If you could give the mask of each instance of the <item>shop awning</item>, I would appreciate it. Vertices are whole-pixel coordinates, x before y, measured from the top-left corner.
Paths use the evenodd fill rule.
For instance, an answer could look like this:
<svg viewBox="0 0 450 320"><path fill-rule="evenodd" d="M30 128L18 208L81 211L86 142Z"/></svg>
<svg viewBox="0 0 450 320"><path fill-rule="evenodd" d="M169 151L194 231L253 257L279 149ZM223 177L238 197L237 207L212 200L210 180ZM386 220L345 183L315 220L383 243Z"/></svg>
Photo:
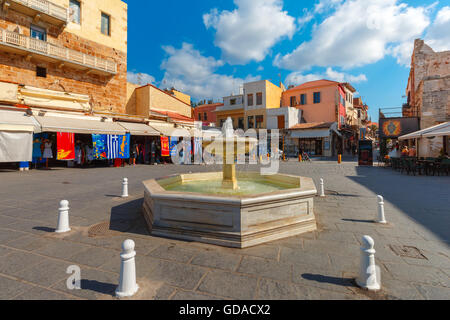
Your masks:
<svg viewBox="0 0 450 320"><path fill-rule="evenodd" d="M149 126L143 123L120 122L119 122L116 122L121 126L128 132L132 135L141 136L160 136L160 132Z"/></svg>
<svg viewBox="0 0 450 320"><path fill-rule="evenodd" d="M325 129L323 130L305 130L291 131L290 136L292 138L320 138L329 137L331 133L329 129Z"/></svg>
<svg viewBox="0 0 450 320"><path fill-rule="evenodd" d="M41 131L40 125L36 121L32 116L27 115L24 111L20 111L0 110L0 131L28 132L35 132L37 133Z"/></svg>
<svg viewBox="0 0 450 320"><path fill-rule="evenodd" d="M42 132L60 132L84 134L107 134L122 135L126 134L126 130L116 122L108 121L104 121L100 118L96 119L91 117L87 117L83 118L83 116L75 117L42 116L34 115L35 119L38 121L42 128Z"/></svg>
<svg viewBox="0 0 450 320"><path fill-rule="evenodd" d="M450 136L450 122L446 122L438 125L415 132L402 136L397 139L401 140L418 139L419 139L423 137L429 137Z"/></svg>
<svg viewBox="0 0 450 320"><path fill-rule="evenodd" d="M158 133L159 131L159 135L167 136L168 137L172 136L173 132L177 129L171 126L167 126L155 124L150 123L149 126L156 130Z"/></svg>

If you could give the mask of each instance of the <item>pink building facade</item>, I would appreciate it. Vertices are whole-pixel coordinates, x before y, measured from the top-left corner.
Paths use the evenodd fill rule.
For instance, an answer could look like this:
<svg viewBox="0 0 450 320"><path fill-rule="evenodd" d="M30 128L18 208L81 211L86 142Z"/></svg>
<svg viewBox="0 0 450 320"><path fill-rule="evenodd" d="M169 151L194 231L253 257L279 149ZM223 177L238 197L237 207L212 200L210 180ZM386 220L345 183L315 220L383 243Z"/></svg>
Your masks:
<svg viewBox="0 0 450 320"><path fill-rule="evenodd" d="M198 106L193 109L194 119L196 121L201 121L203 124L203 126L214 126L216 123L216 115L215 110L219 107L225 105L222 103L213 103L215 104L210 104L202 105Z"/></svg>

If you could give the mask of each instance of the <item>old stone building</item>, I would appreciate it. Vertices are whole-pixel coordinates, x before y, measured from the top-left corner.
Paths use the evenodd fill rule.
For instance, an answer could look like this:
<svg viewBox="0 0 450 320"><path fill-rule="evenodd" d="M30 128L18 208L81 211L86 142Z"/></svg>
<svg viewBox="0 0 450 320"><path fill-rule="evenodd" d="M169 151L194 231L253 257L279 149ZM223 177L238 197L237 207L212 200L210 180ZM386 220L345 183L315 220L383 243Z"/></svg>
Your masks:
<svg viewBox="0 0 450 320"><path fill-rule="evenodd" d="M403 116L408 117L420 117L420 128L423 129L436 125L443 122L450 121L450 51L436 52L422 40L416 39L414 45L414 51L412 55L411 65L411 69L406 92L408 100L407 104L403 108Z"/></svg>
<svg viewBox="0 0 450 320"><path fill-rule="evenodd" d="M1 2L0 17L0 82L16 84L19 92L17 96L20 104L21 88L28 87L49 90L56 92L67 93L68 98L71 94L80 94L89 97L90 111L99 111L111 113L126 113L127 85L127 4L120 0L92 0L88 1L68 0L5 0ZM43 99L58 95L49 91L48 95L42 94Z"/></svg>

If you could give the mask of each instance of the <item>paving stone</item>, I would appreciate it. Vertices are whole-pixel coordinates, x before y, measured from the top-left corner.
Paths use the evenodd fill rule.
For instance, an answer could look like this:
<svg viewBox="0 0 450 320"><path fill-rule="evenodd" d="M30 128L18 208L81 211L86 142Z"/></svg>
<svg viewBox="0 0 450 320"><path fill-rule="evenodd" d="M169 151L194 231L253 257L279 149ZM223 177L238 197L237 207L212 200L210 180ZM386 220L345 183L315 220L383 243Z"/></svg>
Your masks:
<svg viewBox="0 0 450 320"><path fill-rule="evenodd" d="M289 248L282 247L281 250L280 262L286 263L297 264L308 264L317 267L324 267L330 265L330 261L328 255L325 253L321 253L317 252L313 253L301 250L296 250Z"/></svg>
<svg viewBox="0 0 450 320"><path fill-rule="evenodd" d="M117 274L110 273L89 268L81 268L81 289L68 289L66 283L67 279L61 281L50 287L56 290L85 299L93 300L102 299L114 299L115 291L118 285L119 278Z"/></svg>
<svg viewBox="0 0 450 320"><path fill-rule="evenodd" d="M15 251L4 257L0 260L0 273L2 273L10 275L14 275L23 270L37 264L42 261L42 257L30 253L26 253L18 251Z"/></svg>
<svg viewBox="0 0 450 320"><path fill-rule="evenodd" d="M15 239L17 239L27 235L26 233L8 229L2 229L4 228L0 229L0 243L3 244L4 244Z"/></svg>
<svg viewBox="0 0 450 320"><path fill-rule="evenodd" d="M262 276L262 277L274 279L282 281L292 281L292 265L278 262L273 260L255 257L244 257L239 266L237 272L242 273L251 274L255 276Z"/></svg>
<svg viewBox="0 0 450 320"><path fill-rule="evenodd" d="M220 252L209 251L205 250L194 257L194 258L190 264L197 265L212 268L226 270L231 271L235 271L239 264L242 258L242 256Z"/></svg>
<svg viewBox="0 0 450 320"><path fill-rule="evenodd" d="M67 268L70 264L50 259L46 259L48 260L41 263L25 269L15 274L16 277L41 286L48 287L54 284L63 279L66 279L71 275L66 273Z"/></svg>
<svg viewBox="0 0 450 320"><path fill-rule="evenodd" d="M291 237L284 239L279 240L271 242L270 243L271 245L278 246L288 247L294 249L303 249L303 243L304 239L298 236L294 237Z"/></svg>
<svg viewBox="0 0 450 320"><path fill-rule="evenodd" d="M74 300L74 298L70 296L57 292L38 287L36 286L19 295L14 298L16 300L54 300L52 301L59 300Z"/></svg>
<svg viewBox="0 0 450 320"><path fill-rule="evenodd" d="M202 281L198 289L199 292L208 293L219 296L242 300L249 300L254 298L257 284L257 278L253 276L245 276L223 271L210 271Z"/></svg>
<svg viewBox="0 0 450 320"><path fill-rule="evenodd" d="M266 245L259 245L259 246L248 248L243 249L239 250L239 254L265 258L278 260L279 251L278 247L274 246Z"/></svg>
<svg viewBox="0 0 450 320"><path fill-rule="evenodd" d="M13 252L14 251L6 247L0 246L0 257L6 256L7 255Z"/></svg>
<svg viewBox="0 0 450 320"><path fill-rule="evenodd" d="M176 245L166 244L162 244L154 250L149 253L149 256L162 259L169 260L173 260L173 261L186 263L192 259L196 255L200 253L198 250L181 247Z"/></svg>
<svg viewBox="0 0 450 320"><path fill-rule="evenodd" d="M329 230L318 233L317 234L317 239L320 240L324 240L342 242L350 244L358 244L358 243L355 237L352 233L338 231Z"/></svg>
<svg viewBox="0 0 450 320"><path fill-rule="evenodd" d="M39 249L48 245L52 242L50 239L48 239L33 235L27 235L11 241L10 241L6 243L7 246L23 250L29 251L33 251Z"/></svg>
<svg viewBox="0 0 450 320"><path fill-rule="evenodd" d="M359 245L355 244L350 244L348 243L344 244L338 241L324 240L304 240L304 250L311 253L320 253L318 252L327 253L336 253L343 256L355 257L360 255L361 250Z"/></svg>
<svg viewBox="0 0 450 320"><path fill-rule="evenodd" d="M176 289L167 285L163 285L158 289L154 298L154 300L169 300L169 299L173 294L176 290Z"/></svg>
<svg viewBox="0 0 450 320"><path fill-rule="evenodd" d="M79 252L86 250L91 247L80 244L68 241L60 240L56 239L52 239L52 240L49 244L38 249L33 252L46 256L67 260L72 256Z"/></svg>
<svg viewBox="0 0 450 320"><path fill-rule="evenodd" d="M11 224L18 222L18 219L13 218L8 216L0 215L0 225L4 227L5 227Z"/></svg>
<svg viewBox="0 0 450 320"><path fill-rule="evenodd" d="M359 269L360 261L360 257L355 257L343 256L335 254L329 254L331 261L331 267L336 270L340 272L345 272L358 271Z"/></svg>
<svg viewBox="0 0 450 320"><path fill-rule="evenodd" d="M347 294L352 292L346 287L350 287L354 286L353 279L343 277L342 272L337 271L336 269L324 268L319 268L308 264L306 265L297 264L293 266L293 282L304 286L325 289L331 291L338 292L342 292Z"/></svg>
<svg viewBox="0 0 450 320"><path fill-rule="evenodd" d="M200 267L185 264L160 260L156 262L157 264L153 270L149 273L148 278L151 280L164 282L169 285L177 287L188 290L193 290L203 276L207 271L207 269Z"/></svg>
<svg viewBox="0 0 450 320"><path fill-rule="evenodd" d="M33 286L18 281L7 278L3 276L0 276L0 300L12 299L16 296L22 293L29 291L32 287Z"/></svg>
<svg viewBox="0 0 450 320"><path fill-rule="evenodd" d="M411 284L397 280L389 279L389 281L385 281L382 274L381 279L382 286L389 294L389 299L408 300L423 300L424 298L419 292L413 284Z"/></svg>
<svg viewBox="0 0 450 320"><path fill-rule="evenodd" d="M422 266L410 265L405 263L403 264L386 263L384 264L395 279L406 281L428 284L435 286L443 286L450 287L450 279L447 274L440 270L432 267L426 267Z"/></svg>
<svg viewBox="0 0 450 320"><path fill-rule="evenodd" d="M114 250L107 249L94 247L92 247L81 251L71 256L68 260L75 263L75 264L79 264L94 267L99 267L107 262L120 259L120 253Z"/></svg>
<svg viewBox="0 0 450 320"><path fill-rule="evenodd" d="M419 291L426 299L435 300L449 300L450 298L450 288L429 286L430 285L421 285L417 284L419 285L415 285L416 287Z"/></svg>
<svg viewBox="0 0 450 320"><path fill-rule="evenodd" d="M171 300L198 300L202 301L217 300L223 300L223 299L209 295L197 293L198 292L185 291L177 290L176 294L173 296Z"/></svg>
<svg viewBox="0 0 450 320"><path fill-rule="evenodd" d="M297 300L312 299L312 290L304 286L300 286L296 284L268 279L261 279L259 282L258 291L256 299L263 300Z"/></svg>

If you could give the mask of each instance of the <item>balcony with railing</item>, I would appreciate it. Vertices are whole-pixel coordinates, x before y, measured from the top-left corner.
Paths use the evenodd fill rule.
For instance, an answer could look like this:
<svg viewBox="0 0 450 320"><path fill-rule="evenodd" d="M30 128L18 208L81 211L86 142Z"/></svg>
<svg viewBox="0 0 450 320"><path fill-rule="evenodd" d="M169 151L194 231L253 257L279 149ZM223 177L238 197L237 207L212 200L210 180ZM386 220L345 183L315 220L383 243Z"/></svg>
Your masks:
<svg viewBox="0 0 450 320"><path fill-rule="evenodd" d="M20 12L29 16L33 17L35 21L42 20L51 24L61 26L65 26L69 20L69 16L68 9L58 5L46 0L3 0L3 10L7 11L10 9Z"/></svg>
<svg viewBox="0 0 450 320"><path fill-rule="evenodd" d="M23 55L28 59L34 58L40 60L57 63L59 67L71 67L77 69L84 70L89 73L95 73L103 75L113 75L117 73L117 65L115 62L89 55L67 48L58 46L45 41L43 41L22 35L18 33L0 29L0 50Z"/></svg>

